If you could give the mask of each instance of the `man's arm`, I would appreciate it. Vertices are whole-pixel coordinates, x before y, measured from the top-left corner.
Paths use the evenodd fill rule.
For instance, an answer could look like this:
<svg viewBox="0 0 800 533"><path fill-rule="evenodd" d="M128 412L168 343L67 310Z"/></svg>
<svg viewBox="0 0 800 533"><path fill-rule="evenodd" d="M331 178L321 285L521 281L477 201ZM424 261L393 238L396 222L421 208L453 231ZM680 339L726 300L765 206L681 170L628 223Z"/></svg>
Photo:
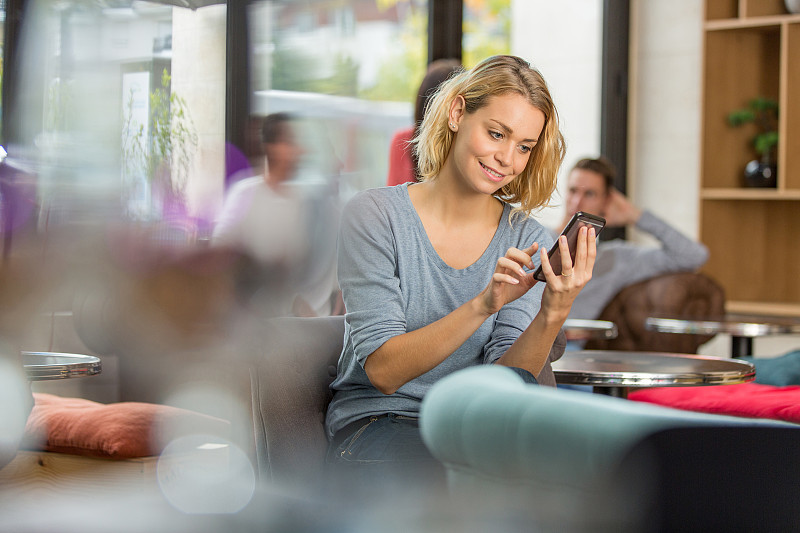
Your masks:
<svg viewBox="0 0 800 533"><path fill-rule="evenodd" d="M660 242L661 248L660 253L649 254L648 260L654 263L655 270L663 272L696 270L708 260L708 250L703 244L688 237L649 211L638 208L630 200L617 190L612 190L606 209L607 226L616 227L634 224L639 229L650 234Z"/></svg>

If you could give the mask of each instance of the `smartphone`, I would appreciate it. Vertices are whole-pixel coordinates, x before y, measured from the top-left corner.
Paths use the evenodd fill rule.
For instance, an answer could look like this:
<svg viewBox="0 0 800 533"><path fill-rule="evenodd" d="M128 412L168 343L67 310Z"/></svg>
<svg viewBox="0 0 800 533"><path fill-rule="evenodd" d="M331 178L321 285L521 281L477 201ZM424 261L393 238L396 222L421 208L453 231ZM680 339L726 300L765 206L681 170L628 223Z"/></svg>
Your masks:
<svg viewBox="0 0 800 533"><path fill-rule="evenodd" d="M573 216L560 235L565 235L567 239L570 255L574 265L578 233L580 228L586 226L595 228L596 235L599 235L606 222L602 217L583 212L577 212ZM556 275L561 275L562 268L559 247L559 240L556 241L553 247L548 253L548 257L553 270ZM534 273L534 278L540 281L546 281L541 264Z"/></svg>

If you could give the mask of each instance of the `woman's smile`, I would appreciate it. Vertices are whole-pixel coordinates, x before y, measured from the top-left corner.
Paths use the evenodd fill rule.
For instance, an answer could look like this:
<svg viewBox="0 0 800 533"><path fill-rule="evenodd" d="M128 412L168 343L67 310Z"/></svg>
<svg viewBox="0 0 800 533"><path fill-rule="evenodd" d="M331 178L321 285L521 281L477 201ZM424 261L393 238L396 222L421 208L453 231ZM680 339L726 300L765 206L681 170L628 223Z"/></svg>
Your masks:
<svg viewBox="0 0 800 533"><path fill-rule="evenodd" d="M503 180L506 176L492 168L479 161L479 163L489 178L491 180L495 182L499 182Z"/></svg>

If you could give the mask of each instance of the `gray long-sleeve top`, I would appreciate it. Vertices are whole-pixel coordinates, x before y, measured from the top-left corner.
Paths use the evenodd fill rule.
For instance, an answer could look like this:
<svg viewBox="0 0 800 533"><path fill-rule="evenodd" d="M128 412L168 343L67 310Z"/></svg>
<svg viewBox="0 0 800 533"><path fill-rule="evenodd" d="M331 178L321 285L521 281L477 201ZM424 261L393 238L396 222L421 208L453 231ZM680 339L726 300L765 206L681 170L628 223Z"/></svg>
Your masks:
<svg viewBox="0 0 800 533"><path fill-rule="evenodd" d="M554 240L548 230L531 218L517 217L509 224L511 206L506 204L496 232L490 244L478 260L465 269L455 269L446 264L435 251L412 204L405 185L367 190L358 194L345 206L340 233L338 275L346 309L344 348L338 364L336 380L331 385L334 395L326 416L326 429L330 436L350 422L373 415L391 413L416 417L425 394L436 381L460 368L496 362L527 327L539 311L544 284L537 284L524 295L488 318L466 342L435 368L407 383L391 395L384 395L371 384L364 370L366 358L391 337L421 328L443 317L477 295L488 283L498 260L509 247L526 248L536 241L550 249Z"/></svg>
<svg viewBox="0 0 800 533"><path fill-rule="evenodd" d="M570 318L589 319L596 319L607 305L621 289L638 282L665 273L696 270L708 260L708 250L703 244L689 238L650 212L645 210L636 225L638 229L648 233L660 241L661 247L645 246L617 239L606 242L599 242L597 246L597 255L592 278L575 299L570 314Z"/></svg>

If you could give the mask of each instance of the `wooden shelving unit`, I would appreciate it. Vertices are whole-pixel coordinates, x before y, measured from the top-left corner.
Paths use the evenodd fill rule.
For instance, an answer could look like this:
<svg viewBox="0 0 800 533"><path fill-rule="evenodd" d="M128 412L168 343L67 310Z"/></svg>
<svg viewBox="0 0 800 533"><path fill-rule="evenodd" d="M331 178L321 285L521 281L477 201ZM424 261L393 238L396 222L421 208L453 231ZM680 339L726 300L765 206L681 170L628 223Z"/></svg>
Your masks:
<svg viewBox="0 0 800 533"><path fill-rule="evenodd" d="M726 289L729 312L800 316L800 15L787 13L783 0L706 0L705 8L700 211L700 236L712 253L704 271L719 281ZM743 182L743 172L747 161L758 158L750 141L757 131L754 127L731 128L726 121L727 114L760 95L778 100L780 106L777 187L770 189L746 188Z"/></svg>

